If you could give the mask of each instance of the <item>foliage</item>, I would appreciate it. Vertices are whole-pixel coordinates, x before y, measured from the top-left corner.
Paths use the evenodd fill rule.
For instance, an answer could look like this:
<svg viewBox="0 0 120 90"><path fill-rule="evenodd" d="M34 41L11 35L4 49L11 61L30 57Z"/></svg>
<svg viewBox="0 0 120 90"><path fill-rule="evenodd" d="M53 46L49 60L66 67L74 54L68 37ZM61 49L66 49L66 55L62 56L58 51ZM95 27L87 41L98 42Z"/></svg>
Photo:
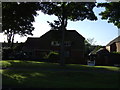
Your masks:
<svg viewBox="0 0 120 90"><path fill-rule="evenodd" d="M52 52L49 52L48 56L47 54L45 58L49 58L51 56L49 55L55 54L53 55L58 55L59 53L54 51L50 51Z"/></svg>
<svg viewBox="0 0 120 90"><path fill-rule="evenodd" d="M108 20L108 23L112 23L119 28L120 28L120 1L118 2L114 2L104 3L100 3L96 6L99 7L105 7L105 11L101 12L100 14L102 17L102 19Z"/></svg>
<svg viewBox="0 0 120 90"><path fill-rule="evenodd" d="M94 41L94 38L89 38L85 40L85 55L88 56L88 54L92 51L97 47L99 46L94 45L96 41Z"/></svg>
<svg viewBox="0 0 120 90"><path fill-rule="evenodd" d="M120 52L111 52L115 54L120 54Z"/></svg>
<svg viewBox="0 0 120 90"><path fill-rule="evenodd" d="M24 43L13 43L12 48L13 49L9 48L6 48L2 50L2 58L3 60L10 59L25 59L25 55L24 54L21 50L22 46L23 48Z"/></svg>
<svg viewBox="0 0 120 90"><path fill-rule="evenodd" d="M83 21L85 19L93 20L97 20L97 18L94 13L93 10L94 6L95 8L95 3L93 2L43 2L39 5L41 6L41 11L46 14L50 15L54 15L58 17L58 20L53 21L55 22L54 24L49 22L51 26L51 27L56 28L58 27L59 28L63 26L65 29L67 26L67 21L68 19L72 21L79 21L79 20Z"/></svg>
<svg viewBox="0 0 120 90"><path fill-rule="evenodd" d="M2 13L0 13L0 30L2 27ZM0 11L2 11L2 2L0 2ZM1 33L1 29L0 31Z"/></svg>
<svg viewBox="0 0 120 90"><path fill-rule="evenodd" d="M87 38L86 42L87 41L90 45L95 45L96 41L95 42L94 38Z"/></svg>
<svg viewBox="0 0 120 90"><path fill-rule="evenodd" d="M38 15L36 11L40 9L39 4L38 2L34 3L35 2L29 3L31 2L18 2L20 3L16 2L3 2L2 5L2 29L5 35L6 33L7 37L8 43L13 43L15 34L18 34L22 36L31 35L32 35L32 30L33 32L34 28L32 24L33 21L34 23L34 16L37 16Z"/></svg>
<svg viewBox="0 0 120 90"><path fill-rule="evenodd" d="M10 67L12 64L8 61L0 61L0 67L5 68Z"/></svg>
<svg viewBox="0 0 120 90"><path fill-rule="evenodd" d="M49 60L49 62L57 62L59 59L59 53L54 51L51 51L49 54L44 57L44 58Z"/></svg>
<svg viewBox="0 0 120 90"><path fill-rule="evenodd" d="M10 59L10 57L13 52L13 50L9 48L10 49L3 49L2 52L2 59L5 60Z"/></svg>
<svg viewBox="0 0 120 90"><path fill-rule="evenodd" d="M91 50L90 47L91 49L91 44L86 41L88 40L85 40L85 57L89 55L88 54L92 51Z"/></svg>

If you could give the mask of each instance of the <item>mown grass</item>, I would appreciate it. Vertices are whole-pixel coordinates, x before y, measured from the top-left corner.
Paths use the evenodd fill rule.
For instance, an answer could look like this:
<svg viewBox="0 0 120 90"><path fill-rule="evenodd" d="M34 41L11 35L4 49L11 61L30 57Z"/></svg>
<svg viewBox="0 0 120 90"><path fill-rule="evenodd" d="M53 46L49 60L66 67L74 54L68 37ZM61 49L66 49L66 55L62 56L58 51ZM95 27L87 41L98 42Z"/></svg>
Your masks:
<svg viewBox="0 0 120 90"><path fill-rule="evenodd" d="M20 69L18 68L22 69L20 68L29 69L64 69L62 70L67 69L71 69L75 70L73 69L78 70L100 70L115 71L119 71L120 69L120 67L108 66L90 66L86 65L74 64L66 64L66 66L65 67L61 67L58 63L49 63L45 62L31 61L27 61L13 60L8 60L4 61L0 61L0 67L7 68L11 68Z"/></svg>
<svg viewBox="0 0 120 90"><path fill-rule="evenodd" d="M69 64L64 67L61 67L59 64L55 63L50 63L31 61L24 61L14 60L10 60L8 61L0 61L1 63L3 62L2 66L5 68L10 68L12 69L8 69L0 70L2 75L3 81L3 87L16 87L31 88L29 87L38 88L119 88L120 82L120 74L118 73L108 73L106 72L102 73L96 70L99 70L104 71L102 70L111 71L117 71L120 69L119 67L105 66L91 66L75 64ZM66 70L72 70L70 71L64 71ZM88 70L85 72L83 71ZM61 70L56 70L59 69ZM95 71L97 72L92 72Z"/></svg>

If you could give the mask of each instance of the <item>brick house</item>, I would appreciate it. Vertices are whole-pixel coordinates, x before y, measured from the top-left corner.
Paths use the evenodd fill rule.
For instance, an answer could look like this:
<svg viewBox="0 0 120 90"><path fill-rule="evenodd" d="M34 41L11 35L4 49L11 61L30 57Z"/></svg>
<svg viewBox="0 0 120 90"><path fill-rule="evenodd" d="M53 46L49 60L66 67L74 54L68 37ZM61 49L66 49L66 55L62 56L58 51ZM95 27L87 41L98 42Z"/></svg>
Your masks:
<svg viewBox="0 0 120 90"><path fill-rule="evenodd" d="M109 52L106 48L103 47L94 52L92 51L91 55L89 56L91 61L93 60L94 61L95 59L95 65L116 65L114 64L118 65L119 64L120 66L120 54L116 53Z"/></svg>
<svg viewBox="0 0 120 90"><path fill-rule="evenodd" d="M117 37L113 40L109 42L106 46L106 49L110 52L120 52L120 36Z"/></svg>
<svg viewBox="0 0 120 90"><path fill-rule="evenodd" d="M24 52L29 53L31 59L40 59L40 58L45 56L47 54L52 51L58 52L59 54L60 50L60 45L62 33L60 30L51 30L49 31L40 37L38 38L30 37L26 40L25 44L22 49ZM85 48L84 41L86 39L75 30L66 30L65 33L65 38L64 42L65 48L65 63L85 63L84 58L84 53L85 49L83 48Z"/></svg>
<svg viewBox="0 0 120 90"><path fill-rule="evenodd" d="M111 65L120 64L120 54L116 53L112 53L115 52L120 52L120 36L118 36L118 37L109 42L105 47L101 48L97 51L96 50L95 56L96 54L95 62L96 60L96 65Z"/></svg>

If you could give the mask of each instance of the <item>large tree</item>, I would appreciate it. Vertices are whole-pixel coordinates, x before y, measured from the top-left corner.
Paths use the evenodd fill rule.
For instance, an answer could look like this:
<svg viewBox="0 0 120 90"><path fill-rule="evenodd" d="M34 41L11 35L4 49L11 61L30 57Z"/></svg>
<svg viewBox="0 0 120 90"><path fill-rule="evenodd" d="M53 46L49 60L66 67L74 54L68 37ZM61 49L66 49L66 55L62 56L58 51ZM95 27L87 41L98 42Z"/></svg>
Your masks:
<svg viewBox="0 0 120 90"><path fill-rule="evenodd" d="M38 15L36 11L39 10L40 10L39 4L41 3L35 2L18 2L20 3L16 2L3 2L2 5L2 31L5 32L3 33L7 35L7 39L8 43L12 43L14 42L14 38L15 34L18 34L22 36L31 35L32 35L32 32L34 29L32 22L34 22L34 16Z"/></svg>
<svg viewBox="0 0 120 90"><path fill-rule="evenodd" d="M0 1L0 34L2 30L2 12L1 14L2 10L2 3Z"/></svg>
<svg viewBox="0 0 120 90"><path fill-rule="evenodd" d="M105 7L105 11L101 12L100 14L102 17L102 19L108 20L108 23L112 23L119 28L120 28L120 1L118 2L112 2L100 3L96 6L99 7Z"/></svg>
<svg viewBox="0 0 120 90"><path fill-rule="evenodd" d="M94 7L96 6L94 2L43 2L39 5L41 6L41 10L44 14L53 15L57 16L58 18L58 22L55 21L55 24L58 24L59 22L59 27L65 26L63 27L66 28L67 26L67 21L68 19L72 21L79 21L79 20L83 21L85 19L93 20L97 20L97 18L94 13L93 10ZM51 24L53 24L52 22Z"/></svg>
<svg viewBox="0 0 120 90"><path fill-rule="evenodd" d="M64 38L65 32L67 25L67 23L68 19L72 21L77 21L81 20L82 21L86 19L93 20L97 20L97 18L94 13L93 10L94 7L96 6L94 2L43 2L39 5L41 6L41 11L46 14L50 15L54 15L58 17L58 20L55 20L55 23L51 23L49 22L52 27L62 31L61 46L61 54L60 52L61 58L61 65L64 65Z"/></svg>

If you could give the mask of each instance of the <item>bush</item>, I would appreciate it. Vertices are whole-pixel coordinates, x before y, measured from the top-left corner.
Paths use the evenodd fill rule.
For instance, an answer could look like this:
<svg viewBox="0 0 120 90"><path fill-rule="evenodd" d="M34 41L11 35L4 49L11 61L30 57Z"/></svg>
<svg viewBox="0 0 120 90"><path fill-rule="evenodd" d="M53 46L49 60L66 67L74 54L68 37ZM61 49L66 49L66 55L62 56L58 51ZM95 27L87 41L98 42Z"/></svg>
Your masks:
<svg viewBox="0 0 120 90"><path fill-rule="evenodd" d="M8 61L0 61L0 67L5 68L9 67L10 65L11 67L11 63Z"/></svg>
<svg viewBox="0 0 120 90"><path fill-rule="evenodd" d="M50 60L48 61L50 62L58 62L59 58L60 57L58 52L53 51L51 52L47 55L43 58Z"/></svg>
<svg viewBox="0 0 120 90"><path fill-rule="evenodd" d="M120 54L120 52L111 52L114 54Z"/></svg>

